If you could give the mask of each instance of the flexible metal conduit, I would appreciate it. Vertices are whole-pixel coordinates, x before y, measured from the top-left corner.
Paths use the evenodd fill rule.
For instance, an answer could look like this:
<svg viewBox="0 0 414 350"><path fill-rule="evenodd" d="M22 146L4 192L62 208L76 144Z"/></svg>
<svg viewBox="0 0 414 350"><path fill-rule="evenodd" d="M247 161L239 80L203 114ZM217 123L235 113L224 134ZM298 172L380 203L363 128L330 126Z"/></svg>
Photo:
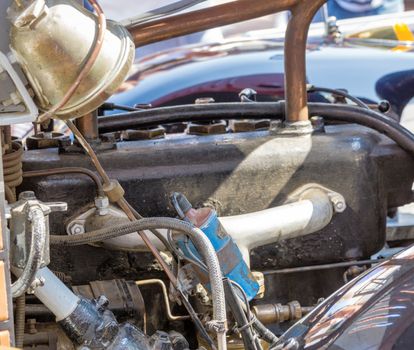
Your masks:
<svg viewBox="0 0 414 350"><path fill-rule="evenodd" d="M139 231L154 229L169 229L181 231L188 235L203 257L208 268L209 276L211 285L213 304L213 315L214 319L211 324L212 328L217 334L218 349L226 349L226 312L224 290L220 265L215 251L211 243L201 230L184 221L171 218L145 218L137 221L130 222L116 227L106 228L79 235L71 236L60 236L52 235L50 238L51 244L76 245L89 243L108 239Z"/></svg>
<svg viewBox="0 0 414 350"><path fill-rule="evenodd" d="M21 296L27 291L35 279L37 271L39 270L42 262L42 254L46 241L46 230L44 214L42 210L39 206L35 205L30 207L29 212L29 220L31 220L32 236L30 250L26 265L25 266L18 279L11 285L12 295L15 298Z"/></svg>

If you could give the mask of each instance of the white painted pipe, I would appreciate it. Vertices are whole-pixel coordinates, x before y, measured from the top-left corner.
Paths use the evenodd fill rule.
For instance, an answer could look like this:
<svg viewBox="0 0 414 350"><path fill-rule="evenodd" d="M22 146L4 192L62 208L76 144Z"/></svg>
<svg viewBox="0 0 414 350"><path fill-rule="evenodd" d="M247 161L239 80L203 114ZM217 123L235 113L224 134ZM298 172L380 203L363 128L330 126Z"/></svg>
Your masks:
<svg viewBox="0 0 414 350"><path fill-rule="evenodd" d="M311 234L322 229L331 221L334 210L330 199L324 191L317 189L309 189L299 201L281 206L257 212L241 215L219 218L221 224L223 228L234 240L240 249L247 264L249 265L250 250L262 246L284 240Z"/></svg>
<svg viewBox="0 0 414 350"><path fill-rule="evenodd" d="M36 278L42 281L42 285L34 289L34 293L39 300L56 316L56 321L58 322L69 316L75 309L77 307L80 300L59 278L54 275L47 267L40 269L36 275Z"/></svg>
<svg viewBox="0 0 414 350"><path fill-rule="evenodd" d="M268 244L275 243L280 241L313 233L325 227L331 220L334 212L332 203L326 191L318 188L310 188L302 193L298 201L277 207L247 214L227 217L220 217L219 220L224 229L235 241L241 250L246 263L249 265L249 253L251 249ZM147 248L138 234L134 233L105 241L104 245L108 248L143 251L147 251ZM165 248L162 244L149 230L147 233L156 247L161 250ZM159 230L166 238L167 230Z"/></svg>

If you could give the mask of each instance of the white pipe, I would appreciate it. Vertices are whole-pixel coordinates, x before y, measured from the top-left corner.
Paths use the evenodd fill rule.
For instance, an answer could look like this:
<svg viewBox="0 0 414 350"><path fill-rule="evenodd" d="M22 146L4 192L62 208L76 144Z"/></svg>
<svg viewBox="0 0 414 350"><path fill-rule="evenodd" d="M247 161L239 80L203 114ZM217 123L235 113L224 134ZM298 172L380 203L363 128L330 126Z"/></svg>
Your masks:
<svg viewBox="0 0 414 350"><path fill-rule="evenodd" d="M39 270L36 277L41 282L41 286L34 289L34 293L39 300L56 316L56 321L58 322L69 316L75 309L77 307L80 300L59 278L54 275L52 271L46 267Z"/></svg>
<svg viewBox="0 0 414 350"><path fill-rule="evenodd" d="M305 190L296 202L269 209L247 214L227 217L219 217L220 222L225 231L233 238L239 247L247 264L249 265L249 253L251 249L283 240L306 235L317 231L323 228L331 221L333 214L333 205L328 195L328 191L315 187L311 187ZM127 235L109 240L104 242L105 247L109 248L142 251L147 251L147 247L137 233ZM159 249L165 249L161 242L150 232L146 232L155 246ZM159 230L166 238L167 230Z"/></svg>
<svg viewBox="0 0 414 350"><path fill-rule="evenodd" d="M323 228L331 221L333 214L333 206L329 197L324 191L317 189L310 189L304 193L303 199L293 203L257 212L241 215L219 218L221 224L223 228L235 241L242 253L245 261L249 265L249 254L251 250L257 247L313 233Z"/></svg>

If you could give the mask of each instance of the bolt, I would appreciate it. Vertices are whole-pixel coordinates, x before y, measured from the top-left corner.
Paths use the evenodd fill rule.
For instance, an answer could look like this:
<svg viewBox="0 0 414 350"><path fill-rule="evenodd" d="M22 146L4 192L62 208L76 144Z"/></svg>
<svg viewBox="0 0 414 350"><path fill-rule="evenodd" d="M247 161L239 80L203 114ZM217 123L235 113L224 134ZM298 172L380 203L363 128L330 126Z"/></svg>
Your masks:
<svg viewBox="0 0 414 350"><path fill-rule="evenodd" d="M95 206L97 209L99 215L102 216L106 215L108 213L109 201L108 197L104 196L99 197L95 198Z"/></svg>
<svg viewBox="0 0 414 350"><path fill-rule="evenodd" d="M249 88L245 88L239 93L239 97L242 103L243 102L255 102L257 99L257 92L253 89Z"/></svg>
<svg viewBox="0 0 414 350"><path fill-rule="evenodd" d="M312 126L313 127L315 131L324 131L324 119L322 117L316 116L312 116L310 119Z"/></svg>
<svg viewBox="0 0 414 350"><path fill-rule="evenodd" d="M340 213L344 212L346 208L346 204L344 199L342 196L338 195L334 195L331 197L331 201L334 207L334 209L336 213Z"/></svg>
<svg viewBox="0 0 414 350"><path fill-rule="evenodd" d="M83 224L76 222L74 223L72 223L69 228L69 233L73 235L82 234L86 231L85 230Z"/></svg>
<svg viewBox="0 0 414 350"><path fill-rule="evenodd" d="M45 283L45 281L44 277L38 277L40 278L35 278L30 286L30 287L27 292L29 294L33 294L36 288L37 289L39 287L43 287Z"/></svg>
<svg viewBox="0 0 414 350"><path fill-rule="evenodd" d="M200 97L202 98L198 98L195 100L195 104L208 104L213 103L215 102L214 98L210 97Z"/></svg>
<svg viewBox="0 0 414 350"><path fill-rule="evenodd" d="M19 200L32 200L36 199L35 194L33 191L24 191L19 194Z"/></svg>

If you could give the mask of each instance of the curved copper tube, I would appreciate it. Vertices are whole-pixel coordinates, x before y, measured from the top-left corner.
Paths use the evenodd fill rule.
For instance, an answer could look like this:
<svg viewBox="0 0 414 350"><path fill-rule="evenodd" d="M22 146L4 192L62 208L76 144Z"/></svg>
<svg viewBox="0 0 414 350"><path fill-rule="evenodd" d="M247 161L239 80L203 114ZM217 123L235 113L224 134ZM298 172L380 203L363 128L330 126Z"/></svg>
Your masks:
<svg viewBox="0 0 414 350"><path fill-rule="evenodd" d="M312 20L317 11L327 0L312 0L304 1L299 1L296 6L291 9L292 13L292 17L289 21L285 37L285 83L286 115L286 121L291 123L301 121L307 121L309 117L307 102L306 79L306 49L308 30Z"/></svg>
<svg viewBox="0 0 414 350"><path fill-rule="evenodd" d="M137 47L164 40L205 30L239 22L291 9L302 0L257 0L253 2L250 0L237 0L232 2L203 9L143 23L131 24L127 26L128 31L130 32ZM313 1L311 0L305 2L308 3Z"/></svg>
<svg viewBox="0 0 414 350"><path fill-rule="evenodd" d="M286 92L286 119L289 123L308 120L308 115L306 85L306 71L305 60L308 29L314 15L326 0L257 0L253 2L249 0L238 0L200 10L143 23L133 23L127 27L133 38L136 47L212 28L239 22L291 9L292 15L288 25L285 41L285 70Z"/></svg>

